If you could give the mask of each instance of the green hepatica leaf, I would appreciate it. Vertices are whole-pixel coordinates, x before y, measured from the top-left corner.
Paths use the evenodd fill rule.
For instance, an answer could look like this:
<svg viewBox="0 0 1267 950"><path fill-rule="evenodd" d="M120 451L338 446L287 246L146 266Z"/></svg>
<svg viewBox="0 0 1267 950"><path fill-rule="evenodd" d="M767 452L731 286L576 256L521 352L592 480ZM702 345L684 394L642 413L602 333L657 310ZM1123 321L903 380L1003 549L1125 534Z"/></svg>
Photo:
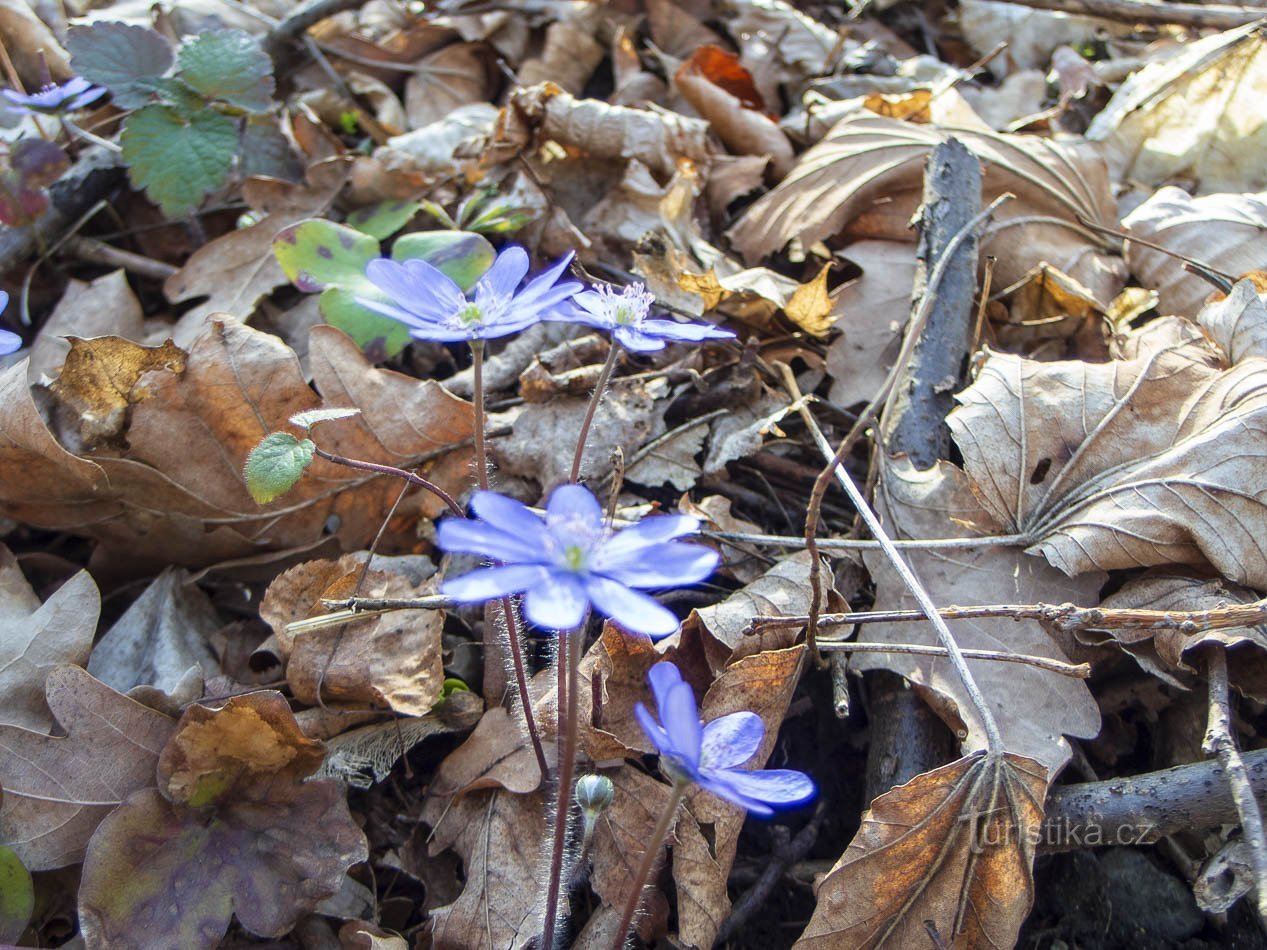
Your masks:
<svg viewBox="0 0 1267 950"><path fill-rule="evenodd" d="M376 289L365 277L366 264L379 255L379 243L377 239L352 228L322 219L310 219L283 229L276 236L273 243L273 252L287 277L299 289L306 292L316 292L332 286L342 286L363 295L376 295Z"/></svg>
<svg viewBox="0 0 1267 950"><path fill-rule="evenodd" d="M181 46L178 54L181 78L192 88L207 98L220 100L250 112L264 112L270 107L274 86L271 62L256 39L241 31L226 30L203 33L191 39Z"/></svg>
<svg viewBox="0 0 1267 950"><path fill-rule="evenodd" d="M367 857L366 839L350 815L342 786L334 780L321 779L305 783L278 782L267 795L224 802L211 809L185 809L166 800L158 789L144 789L132 795L99 826L89 845L78 899L81 924L88 946L111 947L135 946L140 933L149 947L212 948L218 946L233 913L251 933L274 938L283 936L305 914L338 891L347 868Z"/></svg>
<svg viewBox="0 0 1267 950"><path fill-rule="evenodd" d="M422 259L446 274L466 292L490 268L496 256L495 249L483 236L472 232L443 230L411 233L398 238L393 246L392 255L394 260Z"/></svg>
<svg viewBox="0 0 1267 950"><path fill-rule="evenodd" d="M347 216L347 224L358 231L381 240L395 233L407 224L422 207L422 202L415 200L394 200L380 203L356 210Z"/></svg>
<svg viewBox="0 0 1267 950"><path fill-rule="evenodd" d="M342 287L332 287L325 290L320 297L319 308L327 323L341 330L352 338L371 361L378 362L399 354L411 340L407 325L378 313L358 303L354 292ZM382 297L375 292L372 296Z"/></svg>
<svg viewBox="0 0 1267 950"><path fill-rule="evenodd" d="M167 41L155 31L144 27L115 22L103 22L72 28L68 31L66 45L72 56L72 68L89 81L107 87L112 94L114 104L125 109L139 108L149 101L153 80L165 74L172 66L174 59L173 50Z"/></svg>
<svg viewBox="0 0 1267 950"><path fill-rule="evenodd" d="M238 129L234 119L209 110L199 110L186 117L167 105L149 105L128 117L120 138L124 159L134 186L145 190L167 216L176 216L194 209L205 196L223 184L229 172L238 145Z"/></svg>
<svg viewBox="0 0 1267 950"><path fill-rule="evenodd" d="M289 433L277 432L268 435L249 453L244 469L244 475L250 495L258 504L266 504L286 493L296 484L312 460L315 446L311 439L299 440Z"/></svg>
<svg viewBox="0 0 1267 950"><path fill-rule="evenodd" d="M0 846L0 942L7 944L16 944L29 922L34 909L34 890L31 875L19 858L10 848Z"/></svg>

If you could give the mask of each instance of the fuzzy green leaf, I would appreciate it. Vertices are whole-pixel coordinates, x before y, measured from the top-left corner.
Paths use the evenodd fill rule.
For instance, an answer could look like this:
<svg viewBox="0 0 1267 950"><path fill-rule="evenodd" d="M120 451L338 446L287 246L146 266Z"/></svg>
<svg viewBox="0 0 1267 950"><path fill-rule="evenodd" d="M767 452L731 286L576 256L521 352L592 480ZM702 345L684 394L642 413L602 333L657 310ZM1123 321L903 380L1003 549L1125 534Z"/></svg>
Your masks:
<svg viewBox="0 0 1267 950"><path fill-rule="evenodd" d="M249 454L244 469L244 474L248 489L253 499L260 504L266 504L286 493L297 483L313 459L315 444L309 439L299 440L289 433L275 432L265 437Z"/></svg>
<svg viewBox="0 0 1267 950"><path fill-rule="evenodd" d="M265 112L270 107L274 90L271 61L256 39L241 31L225 30L203 33L185 42L178 52L180 76L188 85L208 99L220 100L250 112Z"/></svg>
<svg viewBox="0 0 1267 950"><path fill-rule="evenodd" d="M115 105L125 109L139 108L149 102L154 80L164 75L172 66L174 59L172 47L159 33L145 27L117 22L101 22L86 26L73 27L68 31L66 45L72 56L72 69L86 79L109 89Z"/></svg>
<svg viewBox="0 0 1267 950"><path fill-rule="evenodd" d="M205 196L224 184L239 144L237 125L233 119L209 110L200 110L185 118L172 107L150 104L128 117L120 137L123 155L133 186L144 189L168 216L178 216L195 208Z"/></svg>
<svg viewBox="0 0 1267 950"><path fill-rule="evenodd" d="M361 409L354 407L344 407L342 408L333 408L309 410L294 414L288 419L292 424L300 428L307 430L318 423L352 417L361 414Z"/></svg>

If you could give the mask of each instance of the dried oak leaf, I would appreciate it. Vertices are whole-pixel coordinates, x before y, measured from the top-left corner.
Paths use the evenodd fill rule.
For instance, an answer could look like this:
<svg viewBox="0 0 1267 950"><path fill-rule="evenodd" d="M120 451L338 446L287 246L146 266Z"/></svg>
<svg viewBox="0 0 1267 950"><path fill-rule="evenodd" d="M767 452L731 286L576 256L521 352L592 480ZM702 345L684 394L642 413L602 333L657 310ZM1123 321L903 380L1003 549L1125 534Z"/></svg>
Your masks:
<svg viewBox="0 0 1267 950"><path fill-rule="evenodd" d="M1202 629L1192 632L1176 629L1155 630L1142 627L1112 628L1106 633L1151 673L1176 686L1188 686L1204 666L1199 655L1206 646L1216 646L1229 650L1229 675L1231 684L1243 694L1260 701L1267 699L1267 624L1232 628ZM1256 602L1261 598L1257 593L1219 578L1207 578L1159 570L1131 580L1120 589L1104 599L1100 606L1107 609L1122 608L1164 611L1197 612ZM1079 638L1101 640L1105 635L1088 632Z"/></svg>
<svg viewBox="0 0 1267 950"><path fill-rule="evenodd" d="M464 950L471 947L522 948L540 934L548 873L541 846L546 837L546 802L541 792L522 795L496 789L474 792L456 800L443 796L429 796L421 817L434 828L430 852L434 856L449 848L457 852L463 861L466 884L455 902L433 910L430 918L432 946L438 949Z"/></svg>
<svg viewBox="0 0 1267 950"><path fill-rule="evenodd" d="M1005 533L1023 534L1032 553L1040 553L1069 576L1092 570L1175 564L1212 565L1232 582L1267 590L1267 492L1260 474L1267 452L1267 310L1248 282L1241 282L1227 300L1207 306L1198 317L1214 343L1198 327L1178 318L1162 318L1116 340L1116 359L1106 363L1062 362L1040 363L1004 354L990 355L948 419L975 492Z"/></svg>
<svg viewBox="0 0 1267 950"><path fill-rule="evenodd" d="M613 783L613 800L597 823L592 844L592 887L605 905L619 911L624 909L632 889L642 883L633 881L638 864L670 796L670 786L634 768L624 767L605 773ZM657 906L667 912L667 901L656 891L644 892L642 913L638 921L638 932L644 939L649 941L658 919Z"/></svg>
<svg viewBox="0 0 1267 950"><path fill-rule="evenodd" d="M65 664L82 666L88 659L100 610L100 594L88 572L82 570L65 583L42 604L25 579L15 557L6 546L0 544L0 724L46 733L54 723L45 699L45 680L54 669Z"/></svg>
<svg viewBox="0 0 1267 950"><path fill-rule="evenodd" d="M245 928L262 936L282 937L301 916L338 892L348 867L367 858L366 839L349 814L342 784L332 780L303 781L322 762L323 746L303 736L283 696L267 691L235 697L220 710L190 706L161 755L158 768L159 787L136 791L99 826L88 847L79 896L80 919L86 939L96 947L130 946L141 932L153 946L217 947L234 913Z"/></svg>
<svg viewBox="0 0 1267 950"><path fill-rule="evenodd" d="M974 679L995 715L1006 746L1058 770L1072 753L1064 734L1090 738L1100 731L1099 709L1084 681L1033 667L990 660L968 660ZM973 604L1055 602L1096 603L1105 576L1095 571L1071 580L1038 557L1028 556L1015 547L986 546L970 549L905 551L906 559L935 603ZM995 533L993 520L974 499L962 471L946 463L925 471L916 470L904 457L883 464L877 506L894 538L966 537ZM939 710L954 731L966 726L968 748L983 748L985 730L962 683L945 658L894 654L861 654L851 659L852 669L889 669L949 700L950 708ZM960 647L1043 656L1068 663L1078 647L1072 638L1060 643L1036 621L987 618L948 622ZM913 609L917 604L882 554L867 551L865 562L876 583L876 609ZM929 624L868 624L859 639L875 642L938 645L937 635Z"/></svg>
<svg viewBox="0 0 1267 950"><path fill-rule="evenodd" d="M152 785L159 753L175 727L175 721L112 690L78 667L62 666L48 673L45 686L50 710L68 734L61 738L10 726L0 726L0 784L5 792L0 807L0 841L14 850L30 870L45 870L78 863L97 824L132 792Z"/></svg>
<svg viewBox="0 0 1267 950"><path fill-rule="evenodd" d="M1032 863L1042 821L1047 784L1047 770L1037 762L1012 754L976 753L917 777L875 799L863 817L862 827L834 867L815 886L817 905L808 927L794 946L799 950L838 948L903 948L929 945L933 930L947 947L1012 947L1033 899Z"/></svg>
<svg viewBox="0 0 1267 950"><path fill-rule="evenodd" d="M5 515L32 525L74 532L101 542L95 556L105 569L142 571L146 565L200 567L229 560L306 549L333 542L347 549L362 549L375 535L399 493L397 482L317 460L291 493L263 508L251 499L241 474L246 455L268 432L286 428L289 415L318 407L351 406L363 410L359 416L324 425L319 435L322 446L336 453L407 467L439 454L442 482L464 484L466 453L455 461L442 457L471 434L472 409L438 385L371 367L351 340L332 327L313 328L309 356L318 397L305 380L294 352L276 338L227 319L209 323L184 354L184 368L145 372L127 390L129 407L115 441L127 447L74 454L57 441L32 398L21 363L0 374L0 509ZM408 535L419 512L435 514L432 495L407 497L389 529ZM76 343L89 351L112 346L110 338ZM65 377L65 386L83 390L88 381Z"/></svg>
<svg viewBox="0 0 1267 950"><path fill-rule="evenodd" d="M921 200L924 163L932 148L953 135L983 162L985 199L1009 192L1017 197L1000 207L982 234L982 252L998 257L995 278L1003 287L1018 281L1032 267L1045 260L1091 288L1100 299L1110 299L1121 286L1120 264L1101 251L1097 239L1077 227L1076 215L1107 226L1117 222L1104 161L1086 152L1044 138L932 127L856 112L840 120L820 142L801 155L786 179L746 210L728 234L747 260L758 260L798 237L805 245L849 230L855 236L904 240L913 237L907 223Z"/></svg>

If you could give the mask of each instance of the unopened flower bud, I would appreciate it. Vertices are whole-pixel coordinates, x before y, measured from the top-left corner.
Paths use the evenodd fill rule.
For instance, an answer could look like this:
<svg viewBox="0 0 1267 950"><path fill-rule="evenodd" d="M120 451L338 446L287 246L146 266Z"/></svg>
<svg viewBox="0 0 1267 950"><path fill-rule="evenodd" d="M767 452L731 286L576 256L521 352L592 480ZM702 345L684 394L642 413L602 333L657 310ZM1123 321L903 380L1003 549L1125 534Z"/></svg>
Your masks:
<svg viewBox="0 0 1267 950"><path fill-rule="evenodd" d="M596 774L588 774L577 780L576 787L576 798L587 822L597 818L612 802L614 794L614 786L611 780L605 776Z"/></svg>

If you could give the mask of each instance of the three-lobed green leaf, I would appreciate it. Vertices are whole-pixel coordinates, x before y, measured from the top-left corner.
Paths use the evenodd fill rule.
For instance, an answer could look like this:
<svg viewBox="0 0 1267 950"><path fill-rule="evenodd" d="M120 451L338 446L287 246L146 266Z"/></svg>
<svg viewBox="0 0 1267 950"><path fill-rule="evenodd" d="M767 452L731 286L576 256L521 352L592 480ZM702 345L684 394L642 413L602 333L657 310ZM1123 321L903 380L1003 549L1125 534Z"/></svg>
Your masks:
<svg viewBox="0 0 1267 950"><path fill-rule="evenodd" d="M241 31L227 30L201 33L182 44L178 52L179 74L182 80L207 99L218 100L252 113L266 112L271 104L274 85L271 61L256 39Z"/></svg>
<svg viewBox="0 0 1267 950"><path fill-rule="evenodd" d="M237 123L231 118L209 109L202 109L186 115L169 106L151 103L128 117L120 137L123 155L133 186L144 189L166 215L177 216L192 210L210 193L224 184L236 154L239 137Z"/></svg>

